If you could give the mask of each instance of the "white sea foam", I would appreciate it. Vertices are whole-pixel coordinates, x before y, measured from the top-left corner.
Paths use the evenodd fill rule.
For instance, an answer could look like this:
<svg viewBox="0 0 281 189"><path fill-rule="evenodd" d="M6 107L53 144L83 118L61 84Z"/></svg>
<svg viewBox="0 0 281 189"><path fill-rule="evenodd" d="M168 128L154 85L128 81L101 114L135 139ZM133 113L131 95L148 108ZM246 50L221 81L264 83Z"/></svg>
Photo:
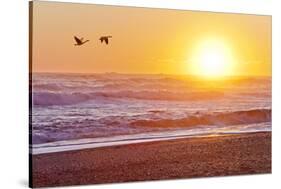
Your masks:
<svg viewBox="0 0 281 189"><path fill-rule="evenodd" d="M172 140L177 139L197 137L206 137L222 135L230 134L249 133L255 133L260 132L271 131L271 122L265 122L267 123L255 124L239 125L224 127L206 126L202 126L197 128L189 129L184 129L168 131L156 132L141 133L139 134L123 135L107 137L89 138L74 140L61 141L39 144L32 145L31 148L32 154L40 154L56 152L77 150L81 149L96 148L111 146L116 146L130 144L158 141Z"/></svg>

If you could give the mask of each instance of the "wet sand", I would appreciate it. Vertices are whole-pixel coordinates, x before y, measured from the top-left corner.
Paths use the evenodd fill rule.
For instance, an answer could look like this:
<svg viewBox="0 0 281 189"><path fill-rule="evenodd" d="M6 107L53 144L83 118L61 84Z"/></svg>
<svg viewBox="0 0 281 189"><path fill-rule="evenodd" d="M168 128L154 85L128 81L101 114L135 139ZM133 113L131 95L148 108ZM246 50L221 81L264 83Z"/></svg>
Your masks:
<svg viewBox="0 0 281 189"><path fill-rule="evenodd" d="M59 186L101 183L108 183L165 179L188 178L200 177L250 174L271 173L271 132L263 132L261 133L242 134L196 138L192 138L153 142L91 149L35 155L32 156L33 174L33 187Z"/></svg>

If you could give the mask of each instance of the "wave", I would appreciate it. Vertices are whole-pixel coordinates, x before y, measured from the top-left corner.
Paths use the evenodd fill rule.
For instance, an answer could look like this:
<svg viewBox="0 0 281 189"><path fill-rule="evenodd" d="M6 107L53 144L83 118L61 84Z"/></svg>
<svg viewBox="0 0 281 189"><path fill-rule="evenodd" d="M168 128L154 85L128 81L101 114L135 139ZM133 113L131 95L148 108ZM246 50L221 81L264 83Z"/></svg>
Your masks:
<svg viewBox="0 0 281 189"><path fill-rule="evenodd" d="M32 97L33 99L33 105L49 106L52 105L69 105L78 103L86 101L91 99L90 96L82 93L75 93L69 94L61 93L43 92L35 92Z"/></svg>
<svg viewBox="0 0 281 189"><path fill-rule="evenodd" d="M221 97L225 94L221 92L212 91L208 92L201 91L203 92L172 92L163 90L157 91L152 91L145 90L141 91L127 91L107 92L103 92L81 93L78 92L74 93L65 93L43 92L33 92L33 105L49 106L50 105L68 105L75 104L92 100L96 100L112 98L115 99L130 99L153 100L168 100L172 101L199 100L207 100L216 99Z"/></svg>
<svg viewBox="0 0 281 189"><path fill-rule="evenodd" d="M62 87L57 84L53 83L47 83L45 84L35 84L32 86L34 90L46 90L53 91L57 91L62 89Z"/></svg>
<svg viewBox="0 0 281 189"><path fill-rule="evenodd" d="M225 112L203 113L196 113L184 118L178 119L173 119L157 118L157 120L152 118L147 119L141 118L136 118L120 116L108 116L104 118L96 119L86 119L76 120L69 122L59 121L47 126L39 127L33 125L32 142L34 144L39 144L57 141L83 139L87 138L96 139L106 137L111 137L128 135L128 136L138 134L142 134L146 137L149 136L156 137L160 135L152 133L155 132L166 133L165 136L174 132L181 134L185 133L189 135L213 134L214 133L239 133L246 132L271 131L271 109L253 109L251 110ZM156 114L161 113L161 111L150 112Z"/></svg>
<svg viewBox="0 0 281 189"><path fill-rule="evenodd" d="M185 118L179 119L172 119L150 120L138 120L131 123L131 126L152 127L186 127L204 125L213 125L220 126L231 125L246 124L266 122L270 122L271 120L271 109L254 109L252 110L239 111L229 112L221 112L199 115L195 115L189 116Z"/></svg>

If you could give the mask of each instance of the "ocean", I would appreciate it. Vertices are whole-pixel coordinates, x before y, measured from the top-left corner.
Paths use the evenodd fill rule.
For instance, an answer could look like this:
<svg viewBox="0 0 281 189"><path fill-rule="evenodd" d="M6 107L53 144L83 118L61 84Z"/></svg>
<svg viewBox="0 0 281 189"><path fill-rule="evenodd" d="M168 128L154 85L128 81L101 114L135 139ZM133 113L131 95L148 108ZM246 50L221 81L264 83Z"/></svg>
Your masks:
<svg viewBox="0 0 281 189"><path fill-rule="evenodd" d="M122 74L114 73L92 74L33 73L32 78L32 99L31 116L32 138L31 153L37 154L97 147L152 141L191 137L214 136L226 134L236 134L248 132L256 132L271 131L271 77L227 77L223 79L204 79L192 76L156 74Z"/></svg>

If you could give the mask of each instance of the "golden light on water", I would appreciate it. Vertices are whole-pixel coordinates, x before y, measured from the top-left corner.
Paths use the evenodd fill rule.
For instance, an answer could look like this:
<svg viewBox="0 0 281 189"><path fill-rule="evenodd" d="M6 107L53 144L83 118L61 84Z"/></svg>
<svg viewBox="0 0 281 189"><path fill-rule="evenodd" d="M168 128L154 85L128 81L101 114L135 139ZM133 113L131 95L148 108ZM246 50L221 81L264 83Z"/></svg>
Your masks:
<svg viewBox="0 0 281 189"><path fill-rule="evenodd" d="M200 43L196 46L192 55L191 62L191 67L190 67L192 74L199 76L214 78L225 76L232 75L234 71L235 63L230 47L223 41L218 40L214 39L210 40L209 38L209 40L205 40Z"/></svg>

